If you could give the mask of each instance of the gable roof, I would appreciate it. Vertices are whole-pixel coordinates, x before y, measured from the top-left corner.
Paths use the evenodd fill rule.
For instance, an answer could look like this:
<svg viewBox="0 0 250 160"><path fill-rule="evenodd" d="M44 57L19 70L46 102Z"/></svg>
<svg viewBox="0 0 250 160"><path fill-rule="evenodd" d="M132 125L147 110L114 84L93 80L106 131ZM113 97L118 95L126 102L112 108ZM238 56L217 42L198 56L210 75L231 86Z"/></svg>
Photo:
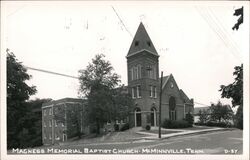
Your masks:
<svg viewBox="0 0 250 160"><path fill-rule="evenodd" d="M139 53L144 50L144 51L148 51L150 53L154 55L159 56L149 36L142 22L141 22L137 30L131 45L127 55L127 57L129 57L138 53Z"/></svg>
<svg viewBox="0 0 250 160"><path fill-rule="evenodd" d="M182 89L178 90L180 91L180 94L183 100L185 100L185 102L190 102L190 100L183 90Z"/></svg>
<svg viewBox="0 0 250 160"><path fill-rule="evenodd" d="M162 88L163 90L169 80L171 75L173 74L171 74L163 77L162 86ZM159 78L159 84L161 82L161 78Z"/></svg>

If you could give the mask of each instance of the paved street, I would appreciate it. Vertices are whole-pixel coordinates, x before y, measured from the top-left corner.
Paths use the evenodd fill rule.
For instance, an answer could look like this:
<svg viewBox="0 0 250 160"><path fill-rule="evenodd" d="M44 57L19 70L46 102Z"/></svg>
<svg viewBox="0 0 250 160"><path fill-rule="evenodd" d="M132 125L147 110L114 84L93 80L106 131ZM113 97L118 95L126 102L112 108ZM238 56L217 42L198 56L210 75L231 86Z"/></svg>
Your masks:
<svg viewBox="0 0 250 160"><path fill-rule="evenodd" d="M123 153L154 154L214 154L242 154L242 146L243 142L242 137L242 130L230 130L228 131L224 131L210 132L205 134L191 135L159 140L142 140L127 142L114 142L106 143L84 144L58 146L54 146L53 148L62 149L68 149L68 148L81 150L84 153Z"/></svg>

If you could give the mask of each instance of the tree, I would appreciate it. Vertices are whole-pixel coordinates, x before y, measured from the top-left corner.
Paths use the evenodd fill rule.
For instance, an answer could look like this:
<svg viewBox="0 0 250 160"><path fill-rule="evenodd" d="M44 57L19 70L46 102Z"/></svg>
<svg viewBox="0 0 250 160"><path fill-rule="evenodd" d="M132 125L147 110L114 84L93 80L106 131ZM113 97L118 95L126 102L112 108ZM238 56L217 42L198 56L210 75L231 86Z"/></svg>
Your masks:
<svg viewBox="0 0 250 160"><path fill-rule="evenodd" d="M92 58L92 63L89 63L85 70L79 70L80 76L79 78L80 82L80 87L79 92L84 95L87 99L87 104L85 108L87 119L87 123L91 125L95 125L96 134L100 134L100 129L104 123L114 118L115 114L114 97L114 90L120 81L119 76L115 73L113 73L113 68L109 61L104 60L105 55L101 54L97 54L93 60Z"/></svg>
<svg viewBox="0 0 250 160"><path fill-rule="evenodd" d="M129 114L132 110L131 109L133 108L134 104L134 102L132 98L128 93L127 87L126 87L123 85L114 89L112 97L114 107L115 111L115 117L113 117L113 119L118 120L122 120L126 119L129 115Z"/></svg>
<svg viewBox="0 0 250 160"><path fill-rule="evenodd" d="M209 114L207 110L203 109L204 110L199 110L199 114L198 112L199 118L199 122L203 124L207 122L209 119Z"/></svg>
<svg viewBox="0 0 250 160"><path fill-rule="evenodd" d="M233 112L230 106L228 105L223 105L219 100L217 104L212 104L210 108L211 112L211 116L210 119L214 121L218 121L221 122L221 120L227 121L228 120L232 119L233 113Z"/></svg>
<svg viewBox="0 0 250 160"><path fill-rule="evenodd" d="M25 124L28 132L27 131L26 136L29 137L25 140L22 138L21 137L22 144L26 144L26 146L31 147L37 146L41 146L42 144L42 109L42 104L48 102L52 100L53 99L36 99L34 100L30 100L26 102L26 106L27 106L29 111L31 111L27 117L26 116L27 120L28 123Z"/></svg>
<svg viewBox="0 0 250 160"><path fill-rule="evenodd" d="M184 120L186 121L191 125L193 125L194 119L193 115L192 115L189 111L187 115L186 113L186 116Z"/></svg>
<svg viewBox="0 0 250 160"><path fill-rule="evenodd" d="M234 67L235 71L234 70L233 74L235 77L236 75L235 80L232 84L226 85L228 86L222 85L220 86L221 96L223 98L232 98L232 103L233 107L238 107L236 115L236 126L241 129L243 129L243 64L240 65L242 66L236 66Z"/></svg>
<svg viewBox="0 0 250 160"><path fill-rule="evenodd" d="M234 29L238 30L239 29L239 25L243 23L243 12L244 14L243 10L243 6L240 8L235 10L235 13L232 15L236 16L240 16L240 17L237 21L237 22L233 27L232 29L234 30Z"/></svg>
<svg viewBox="0 0 250 160"><path fill-rule="evenodd" d="M36 93L36 88L33 86L29 86L24 82L30 79L31 77L30 75L25 72L27 72L26 68L22 65L22 63L17 60L14 54L7 49L6 51L7 53L7 146L8 148L17 147L25 147L20 140L24 140L26 136L20 136L27 133L28 131L27 125L29 122L27 118L31 112L28 108L26 104L26 102L29 98L32 95Z"/></svg>

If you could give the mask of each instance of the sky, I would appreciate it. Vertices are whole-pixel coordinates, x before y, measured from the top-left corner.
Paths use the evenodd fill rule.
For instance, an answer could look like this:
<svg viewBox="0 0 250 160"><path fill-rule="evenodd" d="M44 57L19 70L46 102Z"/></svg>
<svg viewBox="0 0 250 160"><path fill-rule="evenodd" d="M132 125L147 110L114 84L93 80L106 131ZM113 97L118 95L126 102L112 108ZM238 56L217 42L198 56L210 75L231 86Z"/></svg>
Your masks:
<svg viewBox="0 0 250 160"><path fill-rule="evenodd" d="M141 21L143 23L159 55L159 70L164 72L164 76L172 73L180 89L184 90L185 93L196 102L208 105L215 103L219 100L226 104L231 104L230 99L222 99L219 90L222 84L226 85L233 82L234 78L232 74L234 70L234 66L244 63L244 65L249 66L249 2L160 2L87 2L79 1L73 2L67 1L57 2L59 1L51 2L47 1L41 2L24 1L24 2L15 1L13 2L2 2L1 15L1 53L4 53L7 47L15 54L18 60L26 66L60 73L78 77L79 75L79 70L84 69L95 55L101 53L106 55L105 59L110 61L116 73L120 74L122 84L127 84L127 63L126 56L136 31ZM46 98L59 99L67 97L78 98L79 81L77 79L35 71L28 69L28 72L33 78L26 83L37 87L37 93L30 98ZM239 17L233 16L234 10L242 6L244 6L244 23L241 24L238 31L233 31L232 28ZM195 107L202 107L203 105L196 104Z"/></svg>

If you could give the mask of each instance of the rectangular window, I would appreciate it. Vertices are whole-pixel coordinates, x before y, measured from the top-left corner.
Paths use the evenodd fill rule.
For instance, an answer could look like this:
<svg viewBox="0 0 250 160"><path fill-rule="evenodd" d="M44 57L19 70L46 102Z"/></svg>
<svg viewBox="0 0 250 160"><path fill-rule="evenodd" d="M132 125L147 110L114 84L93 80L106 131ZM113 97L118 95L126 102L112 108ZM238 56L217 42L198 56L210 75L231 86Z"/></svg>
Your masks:
<svg viewBox="0 0 250 160"><path fill-rule="evenodd" d="M156 72L156 67L154 65L153 70L153 79L157 79L156 76L157 75Z"/></svg>
<svg viewBox="0 0 250 160"><path fill-rule="evenodd" d="M156 98L155 97L155 86L152 86L152 97Z"/></svg>
<svg viewBox="0 0 250 160"><path fill-rule="evenodd" d="M153 97L153 86L151 84L150 87L149 93L150 97Z"/></svg>
<svg viewBox="0 0 250 160"><path fill-rule="evenodd" d="M176 111L175 110L171 110L170 113L170 120L176 120Z"/></svg>
<svg viewBox="0 0 250 160"><path fill-rule="evenodd" d="M49 127L52 127L52 120L49 120Z"/></svg>
<svg viewBox="0 0 250 160"><path fill-rule="evenodd" d="M156 71L156 66L154 65L148 65L147 68L147 77L151 79L157 79L156 76L157 76Z"/></svg>
<svg viewBox="0 0 250 160"><path fill-rule="evenodd" d="M133 69L132 67L130 70L131 81L132 80L134 80Z"/></svg>
<svg viewBox="0 0 250 160"><path fill-rule="evenodd" d="M49 108L49 115L52 115L52 108Z"/></svg>
<svg viewBox="0 0 250 160"><path fill-rule="evenodd" d="M46 109L43 110L44 116L46 116Z"/></svg>
<svg viewBox="0 0 250 160"><path fill-rule="evenodd" d="M141 77L141 65L138 65L138 71L137 69L138 73L138 79L142 78Z"/></svg>
<svg viewBox="0 0 250 160"><path fill-rule="evenodd" d="M139 86L141 85L137 86L137 98L141 98L141 86Z"/></svg>
<svg viewBox="0 0 250 160"><path fill-rule="evenodd" d="M57 127L57 120L53 121L55 122L55 127Z"/></svg>
<svg viewBox="0 0 250 160"><path fill-rule="evenodd" d="M44 139L46 139L47 138L45 132L44 133Z"/></svg>
<svg viewBox="0 0 250 160"><path fill-rule="evenodd" d="M134 67L134 78L135 80L138 79L138 71L137 67Z"/></svg>
<svg viewBox="0 0 250 160"><path fill-rule="evenodd" d="M151 78L151 74L152 70L151 66L148 66L147 69L147 74L148 78Z"/></svg>
<svg viewBox="0 0 250 160"><path fill-rule="evenodd" d="M50 141L52 138L52 134L50 132L49 137Z"/></svg>
<svg viewBox="0 0 250 160"><path fill-rule="evenodd" d="M136 91L134 86L132 89L132 98L136 98L136 92L134 91Z"/></svg>
<svg viewBox="0 0 250 160"><path fill-rule="evenodd" d="M154 88L154 98L157 98L157 89L155 85Z"/></svg>
<svg viewBox="0 0 250 160"><path fill-rule="evenodd" d="M46 127L46 122L44 120L44 127Z"/></svg>

